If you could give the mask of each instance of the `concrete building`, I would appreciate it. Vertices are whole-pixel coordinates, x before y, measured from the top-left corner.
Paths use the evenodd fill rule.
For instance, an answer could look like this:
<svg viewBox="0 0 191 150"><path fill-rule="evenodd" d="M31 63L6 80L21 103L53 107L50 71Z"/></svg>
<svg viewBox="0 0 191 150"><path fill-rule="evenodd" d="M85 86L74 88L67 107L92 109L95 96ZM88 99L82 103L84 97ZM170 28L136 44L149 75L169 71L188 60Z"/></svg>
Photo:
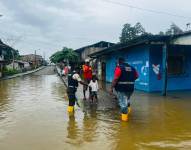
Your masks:
<svg viewBox="0 0 191 150"><path fill-rule="evenodd" d="M77 49L74 51L77 52L79 55L81 60L84 61L86 60L84 59L88 59L90 58L89 55L91 55L93 53L98 52L104 49L114 45L114 43L112 43L104 41L100 41L100 42L90 45Z"/></svg>
<svg viewBox="0 0 191 150"><path fill-rule="evenodd" d="M5 44L0 40L0 79L3 75L3 67L9 62L5 59L5 55L8 53L8 49L10 52L10 48L11 50L12 48Z"/></svg>
<svg viewBox="0 0 191 150"><path fill-rule="evenodd" d="M112 43L104 41L100 41L100 42L90 45L80 48L74 51L78 53L80 57L81 63L84 63L85 59L87 59L91 60L91 63L90 63L93 69L93 73L99 74L98 75L98 77L101 78L101 72L99 71L100 65L97 65L98 63L97 59L91 59L89 56L94 53L99 52L114 45L114 43Z"/></svg>
<svg viewBox="0 0 191 150"><path fill-rule="evenodd" d="M13 68L18 71L20 72L24 72L32 69L32 65L28 62L21 61L17 60L14 60L16 61L9 63L11 64L6 65L6 68L9 69L13 69Z"/></svg>
<svg viewBox="0 0 191 150"><path fill-rule="evenodd" d="M34 67L37 67L43 65L43 63L44 61L42 56L33 54L29 54L27 55L21 55L21 59L22 61L32 63L33 68Z"/></svg>
<svg viewBox="0 0 191 150"><path fill-rule="evenodd" d="M171 36L148 35L137 38L126 43L121 44L117 44L113 46L98 52L92 53L94 54L88 55L92 58L95 58L99 60L98 66L100 63L101 71L101 75L105 81L110 82L112 81L113 77L114 70L116 66L117 60L121 56L125 58L128 63L133 66L138 70L139 75L139 79L137 80L135 85L136 89L145 91L149 92L162 91L164 95L167 90L191 90L191 32L187 32L182 34Z"/></svg>
<svg viewBox="0 0 191 150"><path fill-rule="evenodd" d="M3 59L1 55L0 58L0 79L3 75L2 71L3 73L3 67L6 63L6 60L5 62L4 57Z"/></svg>

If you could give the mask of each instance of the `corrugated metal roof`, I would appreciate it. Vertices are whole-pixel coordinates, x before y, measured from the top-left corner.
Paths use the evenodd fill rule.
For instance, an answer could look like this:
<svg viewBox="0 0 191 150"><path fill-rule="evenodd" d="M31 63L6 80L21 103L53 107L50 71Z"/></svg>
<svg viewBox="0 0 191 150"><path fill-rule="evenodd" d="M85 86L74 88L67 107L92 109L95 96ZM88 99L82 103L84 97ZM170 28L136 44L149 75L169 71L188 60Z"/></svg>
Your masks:
<svg viewBox="0 0 191 150"><path fill-rule="evenodd" d="M101 47L108 47L108 43L111 47L112 45L113 47L114 43L112 43L104 41L102 41L86 46L83 47L75 50L75 52L81 52L87 48L94 47L100 47L100 45L103 45Z"/></svg>
<svg viewBox="0 0 191 150"><path fill-rule="evenodd" d="M152 42L161 43L167 42L171 40L182 36L191 35L191 32L186 32L181 34L170 36L172 35L149 35L151 34L141 36L129 41L125 43L119 43L114 45L114 46L107 48L104 49L98 52L96 52L92 54L88 55L93 58L93 57L97 57L101 55L111 53L111 52L120 50L129 48L135 46L141 45L144 44L148 44Z"/></svg>

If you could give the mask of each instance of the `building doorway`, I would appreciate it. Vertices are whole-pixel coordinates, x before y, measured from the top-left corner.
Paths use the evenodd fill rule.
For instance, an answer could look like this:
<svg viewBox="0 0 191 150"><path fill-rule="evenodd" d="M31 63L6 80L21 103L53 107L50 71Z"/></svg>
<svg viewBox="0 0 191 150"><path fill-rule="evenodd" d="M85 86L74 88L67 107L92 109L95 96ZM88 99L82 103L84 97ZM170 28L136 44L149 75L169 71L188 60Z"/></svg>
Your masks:
<svg viewBox="0 0 191 150"><path fill-rule="evenodd" d="M101 75L102 81L106 81L106 63L104 62L102 62L102 77Z"/></svg>

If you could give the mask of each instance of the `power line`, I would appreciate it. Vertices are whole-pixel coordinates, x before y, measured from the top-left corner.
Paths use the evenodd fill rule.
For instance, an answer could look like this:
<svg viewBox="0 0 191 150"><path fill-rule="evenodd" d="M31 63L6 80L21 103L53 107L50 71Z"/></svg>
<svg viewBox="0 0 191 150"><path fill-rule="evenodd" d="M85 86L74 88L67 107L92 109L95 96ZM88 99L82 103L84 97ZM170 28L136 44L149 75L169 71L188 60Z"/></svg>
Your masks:
<svg viewBox="0 0 191 150"><path fill-rule="evenodd" d="M167 12L154 10L145 8L139 7L132 5L126 4L128 3L123 3L110 0L103 0L101 1L109 3L122 6L127 7L134 9L135 9L139 10L153 13L158 14L166 15L175 17L187 19L191 19L191 17L188 17L184 16L171 13Z"/></svg>

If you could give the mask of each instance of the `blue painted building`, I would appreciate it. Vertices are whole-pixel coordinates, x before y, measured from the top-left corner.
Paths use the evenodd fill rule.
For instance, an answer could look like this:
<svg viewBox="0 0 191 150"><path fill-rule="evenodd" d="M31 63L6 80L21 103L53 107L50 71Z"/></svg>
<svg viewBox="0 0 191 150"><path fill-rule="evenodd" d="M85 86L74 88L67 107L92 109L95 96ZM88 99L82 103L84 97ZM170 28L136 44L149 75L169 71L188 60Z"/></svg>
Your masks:
<svg viewBox="0 0 191 150"><path fill-rule="evenodd" d="M116 64L117 60L121 55L125 58L128 63L136 68L139 74L139 78L136 82L135 87L138 91L139 90L150 92L172 90L191 90L191 33L189 32L183 34L172 36L166 36L150 35L142 36L126 43L122 44L117 44L111 47L105 49L99 52L91 54L90 57L95 58L99 61L98 65L101 64L101 69L105 70L104 74L106 82L111 82L113 78L114 71Z"/></svg>

